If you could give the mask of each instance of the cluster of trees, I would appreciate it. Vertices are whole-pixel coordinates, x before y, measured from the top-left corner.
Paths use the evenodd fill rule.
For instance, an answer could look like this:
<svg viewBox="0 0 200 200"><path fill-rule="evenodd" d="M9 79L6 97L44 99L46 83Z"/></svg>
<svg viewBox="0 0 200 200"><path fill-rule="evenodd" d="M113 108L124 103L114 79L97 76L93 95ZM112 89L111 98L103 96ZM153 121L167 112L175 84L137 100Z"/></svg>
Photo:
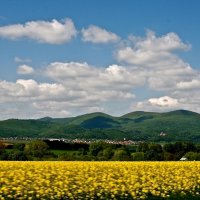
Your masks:
<svg viewBox="0 0 200 200"><path fill-rule="evenodd" d="M141 143L137 145L130 145L110 144L103 142L94 142L89 144L67 143L60 141L33 141L26 143L17 143L12 146L12 149L6 149L6 145L0 141L0 160L88 160L105 161L109 160L118 161L171 161L180 160L183 156L187 158L187 160L200 160L200 145L196 145L190 142L185 142L167 143L163 145L155 143ZM55 153L59 150L59 154Z"/></svg>
<svg viewBox="0 0 200 200"><path fill-rule="evenodd" d="M135 160L141 160L160 161L174 161L179 160L183 157L184 157L188 160L200 160L200 145L196 145L190 142L176 142L174 143L167 143L163 145L152 143L142 143L137 147L137 151L131 154L134 161ZM190 156L188 156L189 154L193 155L197 155L195 158L195 159Z"/></svg>
<svg viewBox="0 0 200 200"><path fill-rule="evenodd" d="M2 142L0 142L0 160L14 160L18 161L35 160L42 160L45 158L50 158L54 156L49 150L49 146L43 141L32 141L28 143L16 143L11 147L6 145Z"/></svg>
<svg viewBox="0 0 200 200"><path fill-rule="evenodd" d="M108 160L131 161L172 161L180 160L183 156L187 158L187 160L200 160L200 145L196 145L190 142L180 142L172 143L174 144L168 143L163 145L154 143L141 143L138 145L125 145L127 146L109 144L102 142L101 142L90 143L89 148L88 155L93 156L91 157L95 160Z"/></svg>

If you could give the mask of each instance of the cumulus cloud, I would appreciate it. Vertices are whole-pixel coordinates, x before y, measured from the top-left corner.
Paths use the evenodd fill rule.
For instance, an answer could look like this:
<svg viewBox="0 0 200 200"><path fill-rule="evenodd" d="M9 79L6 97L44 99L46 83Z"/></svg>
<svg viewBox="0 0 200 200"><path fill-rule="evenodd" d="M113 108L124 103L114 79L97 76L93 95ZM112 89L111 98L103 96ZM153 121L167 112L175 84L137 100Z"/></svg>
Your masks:
<svg viewBox="0 0 200 200"><path fill-rule="evenodd" d="M63 95L64 89L62 85L60 84L52 83L54 84L44 83L38 83L34 80L30 79L28 80L20 79L15 82L0 81L0 93L3 97L1 98L0 102L11 101L15 102L16 101L28 101L36 99L41 100L45 100L58 99Z"/></svg>
<svg viewBox="0 0 200 200"><path fill-rule="evenodd" d="M96 70L97 69L93 68L86 63L71 62L67 63L58 62L54 62L49 65L45 71L45 74L50 77L54 79L54 78L62 80L62 79L71 78L82 77L86 77L94 75Z"/></svg>
<svg viewBox="0 0 200 200"><path fill-rule="evenodd" d="M43 75L49 81L41 83L31 79L26 80L24 79L20 79L15 82L1 81L0 84L0 95L2 96L0 103L4 104L9 102L9 104L18 104L23 101L25 110L29 109L36 112L31 116L42 116L42 114L48 114L53 113L58 115L55 116L61 116L65 113L68 114L77 109L87 112L94 110L98 111L103 110L105 104L114 102L118 103L135 99L135 96L132 91L132 88L136 86L140 80L132 80L130 72L121 66L115 65L104 68L98 68L94 66L91 66L86 63L81 63L73 62L67 63L55 62L50 64L41 70ZM63 113L59 113L62 109Z"/></svg>
<svg viewBox="0 0 200 200"><path fill-rule="evenodd" d="M184 104L179 101L179 99L173 98L168 96L165 96L157 98L152 98L145 100L133 103L131 106L131 109L134 110L150 111L153 112L164 112L173 110L177 109L181 109L186 108Z"/></svg>
<svg viewBox="0 0 200 200"><path fill-rule="evenodd" d="M54 19L51 21L41 21L43 20L37 21L33 21L27 22L24 24L16 24L4 26L0 27L0 37L15 40L15 39L26 38L32 39L42 43L56 44L60 44L68 42L74 37L76 36L77 32L73 22L71 19L67 19L60 21L56 21L58 20Z"/></svg>
<svg viewBox="0 0 200 200"><path fill-rule="evenodd" d="M117 65L111 65L109 66L105 69L105 70L104 74L102 76L104 75L105 77L105 78L116 81L120 81L124 82L123 81L128 79L126 78L131 78L129 77L133 75L124 67Z"/></svg>
<svg viewBox="0 0 200 200"><path fill-rule="evenodd" d="M34 73L34 69L31 67L27 65L20 65L17 69L17 73L22 75L33 74Z"/></svg>
<svg viewBox="0 0 200 200"><path fill-rule="evenodd" d="M120 38L116 34L94 25L90 25L87 29L82 29L82 37L83 41L87 42L98 43L106 43L115 42L119 40Z"/></svg>
<svg viewBox="0 0 200 200"><path fill-rule="evenodd" d="M118 50L116 55L118 60L121 61L125 62L129 64L140 65L150 66L154 67L162 64L164 66L168 65L168 61L175 62L181 60L173 54L172 55L172 51L177 50L188 50L191 46L182 42L178 35L172 32L160 37L156 37L155 33L151 31L148 31L147 34L146 38L143 38L132 36L129 37L131 44L130 46L125 46Z"/></svg>
<svg viewBox="0 0 200 200"><path fill-rule="evenodd" d="M152 98L148 100L149 103L154 106L169 107L174 107L178 105L178 100L170 97L168 96L163 96L165 97L156 98Z"/></svg>
<svg viewBox="0 0 200 200"><path fill-rule="evenodd" d="M65 88L83 92L85 97L78 101L83 103L83 101L90 102L100 101L101 102L108 101L116 98L121 99L130 99L135 98L135 95L130 92L130 88L131 89L140 83L141 80L137 79L137 80L132 79L133 77L126 69L120 66L115 65L104 68L99 68L91 66L86 63L81 63L73 62L67 63L56 62L49 64L43 73L48 77L57 82L61 83Z"/></svg>
<svg viewBox="0 0 200 200"><path fill-rule="evenodd" d="M177 51L185 51L189 49L190 45L182 41L176 33L169 33L162 36L157 36L152 32L148 32L146 38L130 36L128 41L121 46L116 52L119 63L101 67L97 67L84 62L52 62L38 70L42 73L35 73L37 80L28 80L20 79L15 82L0 81L0 109L3 113L3 105L14 108L14 105L18 105L16 112L22 108L30 111L31 116L45 116L45 114L57 116L72 115L94 111L105 111L111 114L117 110L122 113L129 112L128 108L132 105L131 110L162 111L167 111L181 108L196 111L198 110L200 99L200 75L199 71L194 69L176 54ZM18 74L29 74L34 73L33 69L27 65L20 65L17 70ZM38 80L43 80L43 82L38 82Z"/></svg>
<svg viewBox="0 0 200 200"><path fill-rule="evenodd" d="M63 84L67 85L67 87L79 88L83 89L87 88L87 90L104 90L105 88L109 88L109 90L119 90L117 89L129 90L130 88L134 88L139 85L142 85L144 81L144 77L138 73L134 73L134 69L128 69L125 67L117 65L111 65L105 68L100 68L93 66L89 65L86 63L71 62L67 63L57 62L52 63L45 69L44 74L54 80Z"/></svg>
<svg viewBox="0 0 200 200"><path fill-rule="evenodd" d="M200 109L199 105L200 99L200 91L198 90L193 90L188 92L188 90L186 91L177 91L172 93L173 97L169 97L167 100L166 97L166 96L158 98L150 98L150 99L132 103L130 109L133 110L139 110L157 112L163 112L170 111L174 110L181 109L189 110L195 112L199 112L200 114ZM165 99L168 101L163 100ZM151 99L151 103L150 101Z"/></svg>
<svg viewBox="0 0 200 200"><path fill-rule="evenodd" d="M156 52L165 51L171 51L179 49L183 50L187 50L191 47L189 46L191 45L183 43L177 34L173 32L167 33L167 34L157 38L155 32L148 30L145 39L139 37L129 36L129 39L135 42L135 48L137 49L141 49L147 50L151 49L153 51L158 51Z"/></svg>
<svg viewBox="0 0 200 200"><path fill-rule="evenodd" d="M189 64L183 61L180 57L176 55L176 51L185 51L190 49L190 44L182 42L178 35L172 32L162 36L157 37L155 33L151 31L147 31L146 37L142 38L143 37L130 36L128 42L117 50L116 57L120 62L125 63L130 66L137 66L139 71L144 73L148 83L148 87L154 90L174 90L178 82L189 80L195 77L197 73Z"/></svg>

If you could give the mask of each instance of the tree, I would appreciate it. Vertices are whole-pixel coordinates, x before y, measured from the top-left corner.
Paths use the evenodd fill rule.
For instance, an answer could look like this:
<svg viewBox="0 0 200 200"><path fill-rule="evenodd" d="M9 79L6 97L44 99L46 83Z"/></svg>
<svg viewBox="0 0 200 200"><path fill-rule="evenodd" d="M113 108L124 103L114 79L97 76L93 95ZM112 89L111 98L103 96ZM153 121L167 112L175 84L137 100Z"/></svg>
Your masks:
<svg viewBox="0 0 200 200"><path fill-rule="evenodd" d="M196 150L199 154L200 152L200 144L197 144L196 146Z"/></svg>
<svg viewBox="0 0 200 200"><path fill-rule="evenodd" d="M155 144L153 143L148 145L149 150L146 150L144 155L144 159L146 160L159 161L163 160L163 150L161 145L159 144Z"/></svg>
<svg viewBox="0 0 200 200"><path fill-rule="evenodd" d="M158 160L158 156L156 152L157 151L151 150L150 150L146 152L145 155L145 160L150 161L157 161Z"/></svg>
<svg viewBox="0 0 200 200"><path fill-rule="evenodd" d="M104 149L102 153L104 158L106 159L104 160L110 160L114 154L114 149L112 147L108 147Z"/></svg>
<svg viewBox="0 0 200 200"><path fill-rule="evenodd" d="M17 143L13 145L13 149L19 150L20 151L24 151L25 145L24 143Z"/></svg>
<svg viewBox="0 0 200 200"><path fill-rule="evenodd" d="M138 152L144 152L144 153L148 151L149 151L149 147L148 143L144 142L146 143L140 143L137 149Z"/></svg>
<svg viewBox="0 0 200 200"><path fill-rule="evenodd" d="M176 142L174 145L175 152L178 153L184 153L184 146L183 142Z"/></svg>
<svg viewBox="0 0 200 200"><path fill-rule="evenodd" d="M163 160L166 161L170 161L175 160L174 154L168 152L164 152L163 155Z"/></svg>
<svg viewBox="0 0 200 200"><path fill-rule="evenodd" d="M160 144L150 144L149 147L149 149L154 151L159 154L163 152L162 147Z"/></svg>
<svg viewBox="0 0 200 200"><path fill-rule="evenodd" d="M6 149L5 148L6 146L5 145L1 140L0 143L0 150Z"/></svg>
<svg viewBox="0 0 200 200"><path fill-rule="evenodd" d="M195 145L191 142L184 142L183 146L184 144L184 151L187 152L195 152L197 149Z"/></svg>
<svg viewBox="0 0 200 200"><path fill-rule="evenodd" d="M25 150L26 154L30 155L34 157L42 158L44 155L48 153L48 145L43 141L37 140L39 141L33 141L27 144L26 143Z"/></svg>
<svg viewBox="0 0 200 200"><path fill-rule="evenodd" d="M186 153L184 157L185 157L189 160L192 161L196 160L194 161L199 161L200 159L200 153L193 152L189 151L191 152Z"/></svg>
<svg viewBox="0 0 200 200"><path fill-rule="evenodd" d="M20 161L24 161L28 160L24 152L23 151L15 150L11 152L10 152L8 156L8 160Z"/></svg>
<svg viewBox="0 0 200 200"><path fill-rule="evenodd" d="M90 144L89 147L89 151L90 155L95 156L97 156L100 151L104 149L103 148L104 143L102 142L94 142Z"/></svg>
<svg viewBox="0 0 200 200"><path fill-rule="evenodd" d="M118 161L125 161L130 160L130 158L128 154L125 150L121 149L116 149L115 151L112 159Z"/></svg>
<svg viewBox="0 0 200 200"><path fill-rule="evenodd" d="M131 156L134 162L135 161L144 161L144 152L134 152L136 153L132 153Z"/></svg>
<svg viewBox="0 0 200 200"><path fill-rule="evenodd" d="M7 160L7 152L5 150L6 147L4 143L0 141L0 160Z"/></svg>
<svg viewBox="0 0 200 200"><path fill-rule="evenodd" d="M173 144L169 143L170 144L165 144L163 148L164 150L165 151L169 153L174 154L176 150L175 149Z"/></svg>

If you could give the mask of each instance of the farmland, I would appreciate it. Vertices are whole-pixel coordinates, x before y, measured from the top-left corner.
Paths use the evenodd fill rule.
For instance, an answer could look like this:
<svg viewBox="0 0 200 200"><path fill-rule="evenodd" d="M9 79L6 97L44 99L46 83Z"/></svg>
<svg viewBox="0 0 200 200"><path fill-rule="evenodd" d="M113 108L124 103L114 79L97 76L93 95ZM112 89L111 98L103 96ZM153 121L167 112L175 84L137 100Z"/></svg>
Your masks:
<svg viewBox="0 0 200 200"><path fill-rule="evenodd" d="M65 162L41 161L33 162L1 161L0 164L1 168L0 175L0 199L174 199L179 199L186 199L186 197L190 197L190 199L196 199L200 198L200 173L196 173L200 171L200 162Z"/></svg>

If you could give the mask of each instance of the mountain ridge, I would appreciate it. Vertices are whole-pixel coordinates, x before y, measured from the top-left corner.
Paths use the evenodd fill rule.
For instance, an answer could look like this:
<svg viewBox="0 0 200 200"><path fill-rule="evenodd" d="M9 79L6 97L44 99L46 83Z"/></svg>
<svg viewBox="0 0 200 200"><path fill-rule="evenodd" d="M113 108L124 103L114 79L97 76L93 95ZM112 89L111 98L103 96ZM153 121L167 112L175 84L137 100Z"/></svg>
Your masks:
<svg viewBox="0 0 200 200"><path fill-rule="evenodd" d="M137 111L128 113L119 117L115 117L105 113L99 112L85 114L74 117L64 118L58 118L46 117L38 119L11 119L0 121L0 137L46 137L44 138L53 137L58 138L62 137L67 138L75 138L98 139L110 139L117 140L125 138L133 140L158 141L180 141L178 140L200 141L200 114L186 110L176 110L168 112L160 113L153 112ZM164 133L166 134L159 134Z"/></svg>

